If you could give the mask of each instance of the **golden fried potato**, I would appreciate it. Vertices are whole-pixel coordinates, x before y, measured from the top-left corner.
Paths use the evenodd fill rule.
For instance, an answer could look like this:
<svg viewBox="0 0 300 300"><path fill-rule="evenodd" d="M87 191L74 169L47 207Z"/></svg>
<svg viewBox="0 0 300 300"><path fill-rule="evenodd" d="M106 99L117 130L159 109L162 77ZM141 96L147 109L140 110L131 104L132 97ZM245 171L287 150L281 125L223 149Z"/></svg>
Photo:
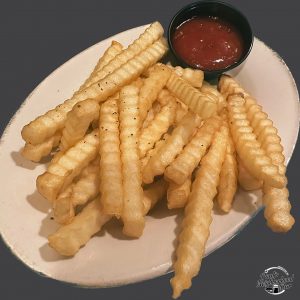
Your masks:
<svg viewBox="0 0 300 300"><path fill-rule="evenodd" d="M148 150L152 148L156 142L160 139L163 134L167 132L169 128L173 123L175 115L176 106L176 102L172 101L167 104L161 108L161 109L155 116L153 120L148 127L142 129L139 140L139 149L140 157L143 158Z"/></svg>
<svg viewBox="0 0 300 300"><path fill-rule="evenodd" d="M122 87L138 78L141 73L150 66L155 63L164 55L167 50L166 41L161 39L157 41L153 44L121 66L113 72L109 74L104 78L85 89L75 94L71 99L67 100L62 104L58 106L54 109L49 111L45 114L37 118L31 122L22 129L22 136L25 141L33 144L37 144L42 142L64 127L67 114L73 107L76 103L89 98L97 100L99 102L105 101L109 97L118 92Z"/></svg>
<svg viewBox="0 0 300 300"><path fill-rule="evenodd" d="M165 144L150 158L147 164L143 170L143 183L151 183L156 175L160 175L163 174L167 166L172 163L175 158L182 150L185 145L189 142L197 127L200 125L201 119L198 115L190 112L185 116L173 131L171 135L167 140Z"/></svg>
<svg viewBox="0 0 300 300"><path fill-rule="evenodd" d="M65 151L74 145L84 137L91 123L99 118L99 113L100 107L97 101L91 99L87 99L77 103L67 115L64 129L62 131L62 135L61 142L59 147L61 151Z"/></svg>
<svg viewBox="0 0 300 300"><path fill-rule="evenodd" d="M103 55L98 61L94 69L90 75L86 80L79 90L82 90L86 88L92 84L96 81L98 81L96 77L97 73L105 66L109 63L119 54L120 54L123 48L122 44L116 41L112 41L111 45L106 49Z"/></svg>
<svg viewBox="0 0 300 300"><path fill-rule="evenodd" d="M283 175L279 173L278 167L274 165L258 141L248 120L245 109L245 101L242 94L234 94L228 96L228 109L229 113L230 127L237 152L246 167L253 176L264 181L266 183L274 187L280 188L284 187L286 183L286 179Z"/></svg>
<svg viewBox="0 0 300 300"><path fill-rule="evenodd" d="M58 132L51 137L40 144L34 145L27 143L25 145L21 152L22 156L25 158L34 162L38 162L44 157L50 154L53 148L57 147L59 144L61 138L61 134L62 133Z"/></svg>
<svg viewBox="0 0 300 300"><path fill-rule="evenodd" d="M100 181L101 201L104 213L120 217L123 209L123 195L122 172L122 168L119 131L119 117L118 102L121 100L114 98L109 98L106 102L102 104L100 112L99 125L99 140L100 170Z"/></svg>
<svg viewBox="0 0 300 300"><path fill-rule="evenodd" d="M48 167L46 172L41 175L37 177L37 188L40 194L50 201L54 201L61 190L64 190L82 170L84 168L94 159L98 153L99 143L99 137L98 130L96 129L87 135L80 141L61 155L54 161L52 161Z"/></svg>
<svg viewBox="0 0 300 300"><path fill-rule="evenodd" d="M222 94L213 86L208 83L209 82L204 81L201 88L200 89L201 92L208 97L210 97L213 101L217 102L218 106L218 111L220 112L226 105L226 101Z"/></svg>
<svg viewBox="0 0 300 300"><path fill-rule="evenodd" d="M249 191L260 189L262 187L263 181L261 180L259 180L252 176L246 168L241 160L237 154L238 172L238 182L239 184L244 190Z"/></svg>
<svg viewBox="0 0 300 300"><path fill-rule="evenodd" d="M178 185L182 185L191 175L193 171L197 166L202 158L205 154L212 141L214 134L219 128L221 124L221 120L219 116L214 116L204 121L203 125L199 128L194 136L189 143L185 146L183 150L175 159L166 169L164 175L167 180L172 181Z"/></svg>
<svg viewBox="0 0 300 300"><path fill-rule="evenodd" d="M157 113L161 110L161 106L159 102L157 101L155 101L152 106L148 112L146 117L142 125L142 129L146 128L150 125L154 118Z"/></svg>
<svg viewBox="0 0 300 300"><path fill-rule="evenodd" d="M168 81L167 82L166 86L170 92L182 102L188 106L192 111L200 115L204 119L205 119L215 114L217 110L217 102L213 101L213 99L208 97L192 86L190 84L173 72Z"/></svg>
<svg viewBox="0 0 300 300"><path fill-rule="evenodd" d="M162 64L156 64L149 72L149 77L144 80L144 83L140 90L139 97L139 103L140 119L142 123L147 115L147 113L152 106L153 102L156 100L159 93L165 85L171 74L170 69L166 66Z"/></svg>
<svg viewBox="0 0 300 300"><path fill-rule="evenodd" d="M224 160L220 174L220 178L218 187L217 202L219 207L223 212L227 213L230 211L235 194L237 190L237 184L238 170L237 165L236 154L234 146L231 135L229 133L228 138L228 142L225 156ZM224 121L223 125L229 132L229 126L227 116L227 112L224 111L222 115Z"/></svg>
<svg viewBox="0 0 300 300"><path fill-rule="evenodd" d="M191 176L190 176L183 182L184 183L179 185L173 182L169 182L169 184L167 192L167 205L169 209L181 208L185 206L187 202L190 192L191 185L192 181L191 180Z"/></svg>
<svg viewBox="0 0 300 300"><path fill-rule="evenodd" d="M226 100L229 94L241 94L245 97L248 96L248 95L244 89L230 76L226 74L223 74L219 79L218 85L218 89L223 96L225 100Z"/></svg>
<svg viewBox="0 0 300 300"><path fill-rule="evenodd" d="M64 191L60 193L56 199L54 199L53 204L53 208L54 218L57 223L62 224L67 224L71 222L75 215L74 207L71 199L72 191L72 185L69 185Z"/></svg>
<svg viewBox="0 0 300 300"><path fill-rule="evenodd" d="M123 185L123 205L122 218L124 225L123 230L124 234L133 237L138 237L142 235L145 224L144 216L143 197L141 166L138 148L138 138L141 124L140 120L140 116L138 108L139 102L139 88L130 85L123 88L120 93L120 99L118 102L119 107L120 129L120 145L122 165Z"/></svg>
<svg viewBox="0 0 300 300"><path fill-rule="evenodd" d="M173 298L179 297L184 289L188 289L191 285L192 278L198 274L205 249L205 245L209 236L209 229L212 219L213 200L217 193L217 188L219 181L219 177L224 159L228 140L228 132L226 127L221 127L220 131L216 133L211 147L209 151L201 161L201 166L192 185L192 189L186 206L179 236L179 244L176 250L176 260L174 266L175 276L171 279L171 283L173 290Z"/></svg>

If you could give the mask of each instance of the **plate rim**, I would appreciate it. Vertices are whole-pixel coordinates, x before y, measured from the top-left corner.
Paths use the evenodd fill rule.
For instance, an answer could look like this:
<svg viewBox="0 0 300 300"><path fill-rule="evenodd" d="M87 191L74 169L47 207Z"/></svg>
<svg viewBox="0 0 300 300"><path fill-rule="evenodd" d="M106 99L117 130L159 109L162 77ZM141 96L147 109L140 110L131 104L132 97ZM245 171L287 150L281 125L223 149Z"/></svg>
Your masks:
<svg viewBox="0 0 300 300"><path fill-rule="evenodd" d="M0 235L1 239L5 245L13 255L15 257L30 270L43 277L66 284L71 286L85 288L106 288L127 285L145 281L150 279L157 278L170 273L173 272L172 264L166 271L158 270L154 272L147 272L142 275L136 275L130 276L128 280L123 280L119 282L113 282L110 284L101 284L91 285L55 278L41 271L39 271L37 266L28 261L21 255L16 253L14 247L9 243L8 239L4 234L0 227ZM13 115L5 127L0 138L0 154L3 145L6 140L7 133L12 124L17 116L21 113L22 109L39 88L47 79L58 71L67 64L74 60L80 55L95 47L99 44L109 40L120 34L125 34L132 30L142 29L151 24L151 23L134 27L115 34L90 46L79 52L60 65L40 81L24 100ZM294 78L290 69L283 59L279 54L260 39L255 36L254 39L261 43L272 52L272 53L284 67L294 88L298 102L298 125L293 137L293 139L290 156L286 156L286 166L287 166L294 152L297 142L299 134L300 114L299 92ZM206 257L217 250L218 250L239 234L257 215L261 211L263 206L260 206L250 215L248 220L243 223L232 235L223 241L210 251L203 256Z"/></svg>

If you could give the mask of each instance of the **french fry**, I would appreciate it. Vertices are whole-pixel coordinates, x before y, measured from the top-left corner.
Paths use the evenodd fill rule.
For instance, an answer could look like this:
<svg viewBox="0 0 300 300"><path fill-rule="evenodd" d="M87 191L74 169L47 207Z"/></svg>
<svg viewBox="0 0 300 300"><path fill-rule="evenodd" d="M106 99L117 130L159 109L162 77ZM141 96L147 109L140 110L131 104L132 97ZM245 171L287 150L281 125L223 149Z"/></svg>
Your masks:
<svg viewBox="0 0 300 300"><path fill-rule="evenodd" d="M230 211L235 194L237 190L237 181L238 173L236 155L234 146L231 135L229 133L228 138L228 142L225 156L223 164L221 170L220 174L220 178L218 187L217 202L219 207L223 212L227 213ZM224 120L222 125L227 128L229 132L229 128L227 116L227 112L224 111L222 116Z"/></svg>
<svg viewBox="0 0 300 300"><path fill-rule="evenodd" d="M118 103L119 99L110 98L102 104L100 112L99 125L99 135L100 175L100 181L101 201L104 213L120 217L123 207L123 197L122 174L122 167L120 146L119 127L119 118Z"/></svg>
<svg viewBox="0 0 300 300"><path fill-rule="evenodd" d="M62 224L67 224L71 222L74 217L75 213L73 204L71 199L72 191L72 185L69 185L64 191L60 193L56 199L54 199L53 204L53 208L54 218L57 223Z"/></svg>
<svg viewBox="0 0 300 300"><path fill-rule="evenodd" d="M228 96L228 109L229 113L230 127L237 152L246 167L253 176L264 181L266 183L274 187L281 188L286 185L286 177L280 174L277 166L273 165L271 160L266 153L257 140L252 128L247 118L245 107L245 101L242 94L233 94Z"/></svg>
<svg viewBox="0 0 300 300"><path fill-rule="evenodd" d="M146 116L154 101L156 100L159 93L165 85L171 74L170 69L166 66L162 64L156 64L149 72L149 77L144 80L144 83L140 90L139 97L139 103L140 119L142 123Z"/></svg>
<svg viewBox="0 0 300 300"><path fill-rule="evenodd" d="M152 156L156 153L157 153L160 148L165 144L167 139L168 139L170 135L167 132L162 138L155 143L155 146L146 153L146 156L141 159L141 168L142 172Z"/></svg>
<svg viewBox="0 0 300 300"><path fill-rule="evenodd" d="M79 90L82 90L86 88L95 82L95 77L97 73L101 70L119 54L120 54L123 48L122 44L116 41L112 41L111 45L107 48L103 55L98 61L92 72L80 88Z"/></svg>
<svg viewBox="0 0 300 300"><path fill-rule="evenodd" d="M242 94L244 97L249 96L243 88L230 76L226 74L223 74L219 79L218 85L218 89L223 96L225 100L226 100L229 94Z"/></svg>
<svg viewBox="0 0 300 300"><path fill-rule="evenodd" d="M41 175L37 177L37 188L40 194L50 201L54 201L61 190L64 190L81 171L85 167L95 158L98 152L99 142L98 130L96 129L87 135L80 141L75 145L69 149L53 162L50 163L46 172Z"/></svg>
<svg viewBox="0 0 300 300"><path fill-rule="evenodd" d="M63 128L67 114L73 107L76 103L89 98L97 100L99 102L105 101L109 97L118 92L122 87L136 79L141 73L151 65L155 63L164 55L167 50L167 48L165 40L158 40L139 54L128 61L113 72L94 84L74 95L71 99L67 100L62 104L58 106L54 109L49 111L45 114L37 118L31 122L22 129L22 136L25 141L34 144L41 143L54 134L54 133Z"/></svg>
<svg viewBox="0 0 300 300"><path fill-rule="evenodd" d="M217 193L217 188L219 181L219 177L224 159L228 138L228 129L222 126L220 131L216 133L211 147L209 151L201 161L201 166L192 185L192 189L186 206L185 207L184 218L181 225L181 231L179 235L179 244L176 250L176 261L174 265L175 276L171 279L171 283L173 290L173 298L179 297L182 291L190 287L192 278L198 274L205 249L205 245L209 236L209 229L212 219L213 200Z"/></svg>
<svg viewBox="0 0 300 300"><path fill-rule="evenodd" d="M100 107L97 101L91 99L87 99L77 103L67 115L65 126L62 132L61 142L59 147L61 151L65 151L74 145L84 137L89 127L93 120L97 120L99 117L99 111Z"/></svg>
<svg viewBox="0 0 300 300"><path fill-rule="evenodd" d="M144 212L145 215L152 209L159 200L163 198L163 197L166 193L168 185L166 181L162 178L158 180L149 185L144 188L143 196Z"/></svg>
<svg viewBox="0 0 300 300"><path fill-rule="evenodd" d="M182 102L188 106L192 111L200 115L204 119L205 119L215 114L217 110L217 102L213 101L208 97L192 86L190 84L173 72L167 82L166 86L170 92Z"/></svg>
<svg viewBox="0 0 300 300"><path fill-rule="evenodd" d="M166 168L175 158L182 150L184 146L188 143L192 136L197 126L199 126L201 119L197 114L188 113L181 121L173 131L171 135L167 140L165 144L150 158L147 164L143 170L143 182L147 184L153 182L154 176L163 174Z"/></svg>
<svg viewBox="0 0 300 300"><path fill-rule="evenodd" d="M201 88L203 81L204 77L204 73L202 70L198 70L189 68L183 68L179 66L172 67L169 63L168 66L169 67L174 70L175 73L179 76L185 80L194 87L197 88Z"/></svg>
<svg viewBox="0 0 300 300"><path fill-rule="evenodd" d="M149 126L153 120L155 115L160 111L161 107L160 103L157 101L156 100L153 104L152 109L151 107L147 114L147 115L143 123L142 128L143 129Z"/></svg>
<svg viewBox="0 0 300 300"><path fill-rule="evenodd" d="M123 233L132 237L139 237L143 232L145 224L144 215L141 167L138 150L138 140L140 125L141 125L138 107L139 103L139 96L138 98L139 89L134 86L125 86L120 93L119 107L120 129L120 145L122 165L123 187L123 204L122 219L124 224Z"/></svg>
<svg viewBox="0 0 300 300"><path fill-rule="evenodd" d="M259 180L252 176L246 168L241 160L237 154L238 172L238 182L239 184L244 190L249 191L260 189L262 187L263 181L261 180Z"/></svg>
<svg viewBox="0 0 300 300"><path fill-rule="evenodd" d="M50 154L53 148L58 146L61 138L61 134L62 133L58 132L45 141L40 144L34 145L27 143L25 145L21 152L21 153L23 157L34 162L38 162L44 157Z"/></svg>
<svg viewBox="0 0 300 300"><path fill-rule="evenodd" d="M169 182L169 184L167 192L167 203L168 209L183 208L186 204L190 193L191 183L191 176L185 180L183 184L179 185L173 182Z"/></svg>
<svg viewBox="0 0 300 300"><path fill-rule="evenodd" d="M217 102L218 104L218 111L220 111L226 106L226 102L222 94L213 86L208 83L209 82L204 81L201 88L200 89L201 92L208 97L211 97L213 101Z"/></svg>
<svg viewBox="0 0 300 300"><path fill-rule="evenodd" d="M175 114L176 106L176 102L170 101L169 103L162 107L160 111L156 114L153 120L148 127L142 129L139 140L139 152L141 158L145 156L147 151L152 148L156 141L160 139L163 134L167 132L169 128L173 123Z"/></svg>
<svg viewBox="0 0 300 300"><path fill-rule="evenodd" d="M214 116L204 121L203 125L199 128L194 136L189 143L185 146L183 150L175 159L166 169L164 175L168 181L172 181L178 185L182 185L191 175L193 171L197 166L202 158L205 154L212 141L214 134L219 128L221 124L221 120L219 116Z"/></svg>
<svg viewBox="0 0 300 300"><path fill-rule="evenodd" d="M56 232L48 237L49 245L59 253L64 256L74 256L79 250L83 246L88 242L93 235L100 231L104 224L108 222L111 218L111 215L104 214L102 210L99 198L97 198L87 204L79 214L75 216L71 223L60 227ZM167 184L161 179L148 186L145 190L143 196L143 212L145 216L148 213L149 209L153 208L158 201L163 197L166 192Z"/></svg>

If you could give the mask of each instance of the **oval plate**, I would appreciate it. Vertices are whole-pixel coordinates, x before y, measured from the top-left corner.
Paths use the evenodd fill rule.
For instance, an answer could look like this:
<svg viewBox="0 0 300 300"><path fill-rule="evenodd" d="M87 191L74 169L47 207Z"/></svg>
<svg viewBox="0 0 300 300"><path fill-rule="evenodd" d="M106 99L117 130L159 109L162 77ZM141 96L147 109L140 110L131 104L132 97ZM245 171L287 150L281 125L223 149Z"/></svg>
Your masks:
<svg viewBox="0 0 300 300"><path fill-rule="evenodd" d="M30 94L9 124L2 137L0 149L0 179L1 185L0 216L0 225L2 237L13 253L32 269L54 279L84 286L101 287L127 284L159 276L171 270L176 235L181 216L178 211L168 211L163 203L156 207L146 221L146 227L143 235L140 239L132 240L128 239L121 234L120 225L116 222L110 223L72 258L63 258L47 245L47 236L59 228L51 218L49 203L36 192L35 178L44 171L46 165L29 162L20 156L19 151L23 145L20 133L22 127L34 118L57 105L72 95L88 75L99 57L110 44L112 40L117 40L125 45L133 41L144 30L145 25L118 34L91 47L74 57L56 70L49 76ZM253 49L242 70L236 76L245 88L256 97L273 120L281 135L287 160L291 157L297 137L299 121L299 109L297 88L291 74L282 59L274 52L256 38ZM206 255L223 245L239 232L259 210L259 195L238 191L233 208L229 214L223 216L215 210L211 227L211 232L206 249Z"/></svg>

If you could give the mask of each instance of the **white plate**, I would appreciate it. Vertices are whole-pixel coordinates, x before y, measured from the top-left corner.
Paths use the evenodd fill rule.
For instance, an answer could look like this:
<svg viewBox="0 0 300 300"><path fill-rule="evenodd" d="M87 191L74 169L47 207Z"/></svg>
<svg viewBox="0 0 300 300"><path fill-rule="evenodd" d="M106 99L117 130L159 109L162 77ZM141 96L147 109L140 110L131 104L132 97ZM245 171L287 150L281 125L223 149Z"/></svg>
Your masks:
<svg viewBox="0 0 300 300"><path fill-rule="evenodd" d="M0 149L0 175L1 189L0 212L0 226L2 237L14 254L35 271L55 279L80 285L101 287L126 284L159 276L171 270L171 259L174 249L174 242L180 218L177 211L167 211L163 205L155 209L147 219L145 231L139 240L130 240L123 236L117 224L111 224L94 237L90 241L75 257L66 259L60 256L47 245L47 236L58 227L48 214L50 210L50 204L36 192L35 178L44 171L45 166L26 161L20 156L19 151L23 144L20 134L21 128L32 119L50 109L69 97L89 74L98 58L114 39L126 45L137 37L146 26L141 26L116 35L93 46L76 56L60 67L42 82L29 96L13 118L2 137ZM273 119L281 134L287 160L291 156L297 137L299 121L299 109L297 88L291 74L281 58L259 40L255 39L253 49L244 67L237 77L244 87L254 95ZM234 207L228 215L220 215L215 211L211 229L211 233L206 249L207 255L228 241L249 222L259 207L258 196L240 191L236 197Z"/></svg>

